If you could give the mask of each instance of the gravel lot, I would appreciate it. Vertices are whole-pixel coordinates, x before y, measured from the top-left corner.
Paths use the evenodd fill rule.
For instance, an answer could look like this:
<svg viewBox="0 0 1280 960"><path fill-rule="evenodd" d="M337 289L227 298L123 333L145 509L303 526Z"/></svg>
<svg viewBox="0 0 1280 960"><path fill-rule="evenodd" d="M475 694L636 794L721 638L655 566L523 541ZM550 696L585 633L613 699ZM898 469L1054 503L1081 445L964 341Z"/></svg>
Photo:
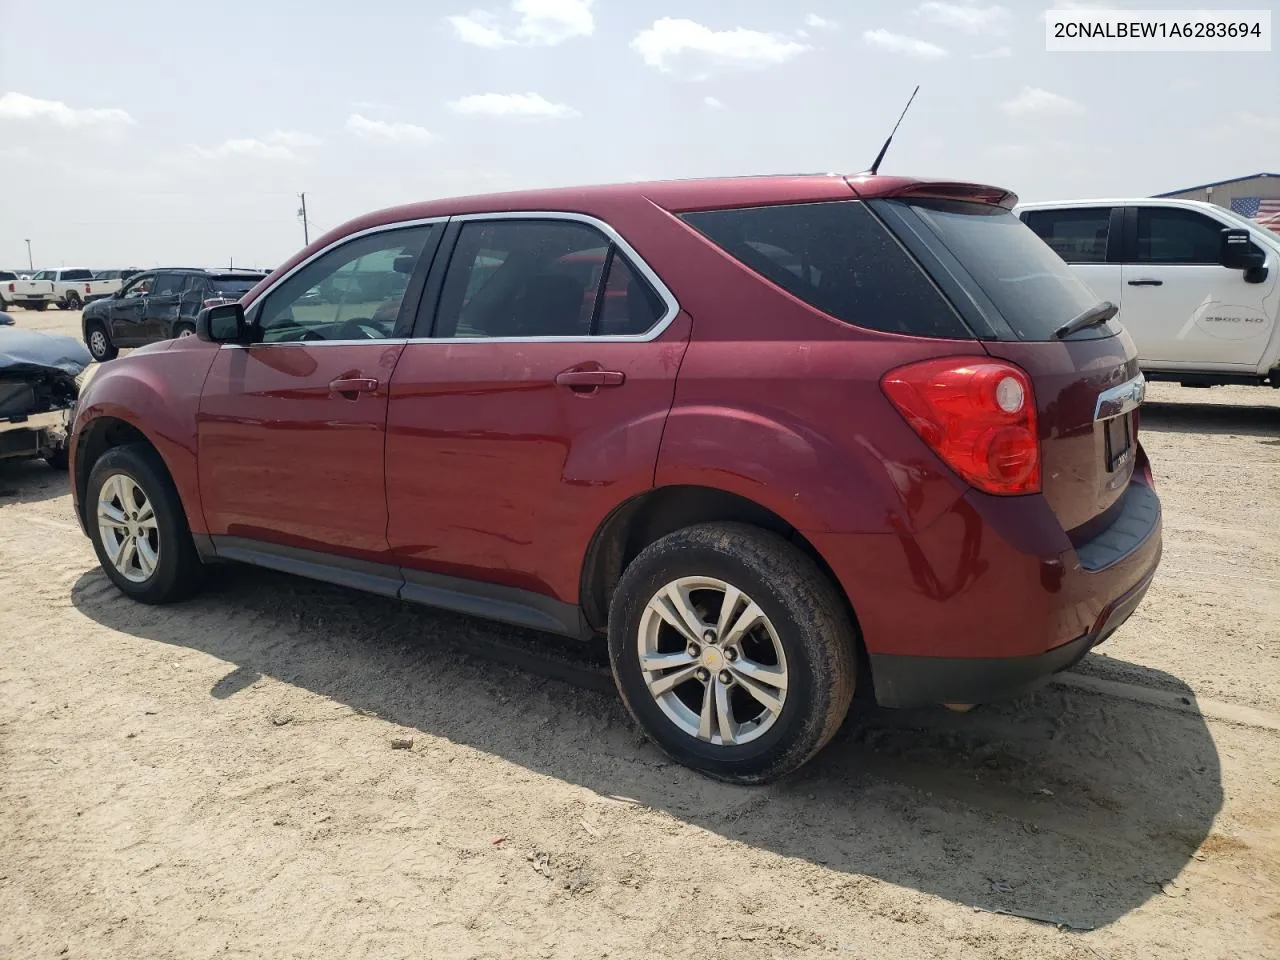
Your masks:
<svg viewBox="0 0 1280 960"><path fill-rule="evenodd" d="M940 710L863 713L796 779L761 790L716 785L669 763L639 737L615 697L599 691L598 652L574 653L579 684L548 677L559 658L527 671L474 654L489 643L540 650L543 638L273 574L229 569L196 601L158 610L129 603L109 585L71 514L66 481L40 463L0 464L0 957L376 957L638 957L1079 958L1280 958L1280 391L1238 388L1193 391L1157 384L1141 423L1165 507L1166 552L1160 575L1139 613L1079 669L1030 699L958 715ZM78 333L77 314L16 312L20 326Z"/></svg>

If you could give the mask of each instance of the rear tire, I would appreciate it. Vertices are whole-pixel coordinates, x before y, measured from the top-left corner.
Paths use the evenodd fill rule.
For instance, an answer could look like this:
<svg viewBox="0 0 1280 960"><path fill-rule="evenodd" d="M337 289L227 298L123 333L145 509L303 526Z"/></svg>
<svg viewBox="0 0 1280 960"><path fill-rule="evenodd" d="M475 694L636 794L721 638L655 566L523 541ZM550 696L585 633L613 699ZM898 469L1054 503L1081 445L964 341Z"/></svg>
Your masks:
<svg viewBox="0 0 1280 960"><path fill-rule="evenodd" d="M81 309L83 305L80 298L79 294L74 291L68 291L64 298L63 302L59 305L61 309L71 310L76 309Z"/></svg>
<svg viewBox="0 0 1280 960"><path fill-rule="evenodd" d="M86 488L84 508L86 525L102 568L119 590L133 599L152 605L182 600L194 593L203 580L203 571L177 490L161 458L149 445L138 443L111 448L93 466Z"/></svg>
<svg viewBox="0 0 1280 960"><path fill-rule="evenodd" d="M43 301L31 304L31 308L39 312L42 312L46 310L48 306L48 302Z"/></svg>
<svg viewBox="0 0 1280 960"><path fill-rule="evenodd" d="M856 635L834 586L811 559L781 537L742 523L710 523L679 530L646 547L627 567L612 598L609 620L610 662L622 699L639 725L672 759L715 779L744 784L764 784L794 771L818 752L836 732L849 709L856 680ZM681 608L694 622L679 616Z"/></svg>
<svg viewBox="0 0 1280 960"><path fill-rule="evenodd" d="M110 340L105 329L101 323L95 321L87 324L85 341L91 355L99 363L106 362L115 358L118 354L118 349Z"/></svg>
<svg viewBox="0 0 1280 960"><path fill-rule="evenodd" d="M181 338L195 336L195 328L193 324L185 322L174 324L173 331L174 338Z"/></svg>

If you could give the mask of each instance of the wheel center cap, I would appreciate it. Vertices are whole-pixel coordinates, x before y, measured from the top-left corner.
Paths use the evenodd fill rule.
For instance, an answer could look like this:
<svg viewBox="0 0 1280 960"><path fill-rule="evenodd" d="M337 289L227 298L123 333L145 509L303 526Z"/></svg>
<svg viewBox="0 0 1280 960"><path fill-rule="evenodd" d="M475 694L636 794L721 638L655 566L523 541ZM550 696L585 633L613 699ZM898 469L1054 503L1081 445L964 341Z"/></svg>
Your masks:
<svg viewBox="0 0 1280 960"><path fill-rule="evenodd" d="M724 663L724 657L720 650L713 647L706 647L702 652L701 659L703 666L712 671L719 671Z"/></svg>

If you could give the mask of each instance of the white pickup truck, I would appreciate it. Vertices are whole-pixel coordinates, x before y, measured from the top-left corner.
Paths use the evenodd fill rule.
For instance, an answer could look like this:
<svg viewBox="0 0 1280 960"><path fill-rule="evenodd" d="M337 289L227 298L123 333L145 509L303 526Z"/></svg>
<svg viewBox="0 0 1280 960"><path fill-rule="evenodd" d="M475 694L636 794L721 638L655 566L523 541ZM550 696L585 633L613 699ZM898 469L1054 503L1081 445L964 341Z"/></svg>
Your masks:
<svg viewBox="0 0 1280 960"><path fill-rule="evenodd" d="M52 284L53 302L61 309L79 309L86 303L111 296L120 289L121 280L96 280L94 273L87 269L58 269L39 271L33 277L33 281L48 281Z"/></svg>
<svg viewBox="0 0 1280 960"><path fill-rule="evenodd" d="M44 310L54 301L53 285L51 281L31 279L25 275L17 275L6 271L0 281L0 308L9 309L19 306L29 309Z"/></svg>
<svg viewBox="0 0 1280 960"><path fill-rule="evenodd" d="M1226 209L1201 201L1140 198L1132 199L1025 203L1014 210L1022 220L1065 260L1098 297L1120 306L1119 318L1137 345L1140 366L1148 380L1167 380L1190 386L1265 384L1280 388L1280 236Z"/></svg>

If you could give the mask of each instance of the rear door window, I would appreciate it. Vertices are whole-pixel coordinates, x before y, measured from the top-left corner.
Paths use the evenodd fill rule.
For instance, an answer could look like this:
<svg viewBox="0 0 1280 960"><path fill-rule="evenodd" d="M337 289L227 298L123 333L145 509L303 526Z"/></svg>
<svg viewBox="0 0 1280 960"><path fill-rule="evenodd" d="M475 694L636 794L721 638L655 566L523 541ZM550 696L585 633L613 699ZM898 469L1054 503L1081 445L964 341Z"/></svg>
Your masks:
<svg viewBox="0 0 1280 960"><path fill-rule="evenodd" d="M941 338L972 339L972 334L928 278L863 202L845 201L768 206L687 213L682 219L748 268L804 302L844 322L886 332Z"/></svg>
<svg viewBox="0 0 1280 960"><path fill-rule="evenodd" d="M1018 340L1049 341L1059 327L1100 302L1098 298L1075 274L1066 262L1036 236L1029 227L1006 209L982 203L944 200L893 201L883 201L908 221L915 217L968 276L960 281L970 294L981 294L977 300L984 314L996 313L987 319L1001 321ZM1077 332L1072 338L1081 339L1111 336L1119 332L1119 324L1115 320ZM997 338L1008 339L1010 334L997 332Z"/></svg>
<svg viewBox="0 0 1280 960"><path fill-rule="evenodd" d="M1025 214L1025 223L1067 263L1102 263L1106 261L1112 208L1108 207L1076 209L1057 209L1030 211Z"/></svg>
<svg viewBox="0 0 1280 960"><path fill-rule="evenodd" d="M574 220L482 219L463 223L443 283L433 336L440 338L584 338L592 336L641 336L652 330L667 312L666 302L597 228Z"/></svg>

